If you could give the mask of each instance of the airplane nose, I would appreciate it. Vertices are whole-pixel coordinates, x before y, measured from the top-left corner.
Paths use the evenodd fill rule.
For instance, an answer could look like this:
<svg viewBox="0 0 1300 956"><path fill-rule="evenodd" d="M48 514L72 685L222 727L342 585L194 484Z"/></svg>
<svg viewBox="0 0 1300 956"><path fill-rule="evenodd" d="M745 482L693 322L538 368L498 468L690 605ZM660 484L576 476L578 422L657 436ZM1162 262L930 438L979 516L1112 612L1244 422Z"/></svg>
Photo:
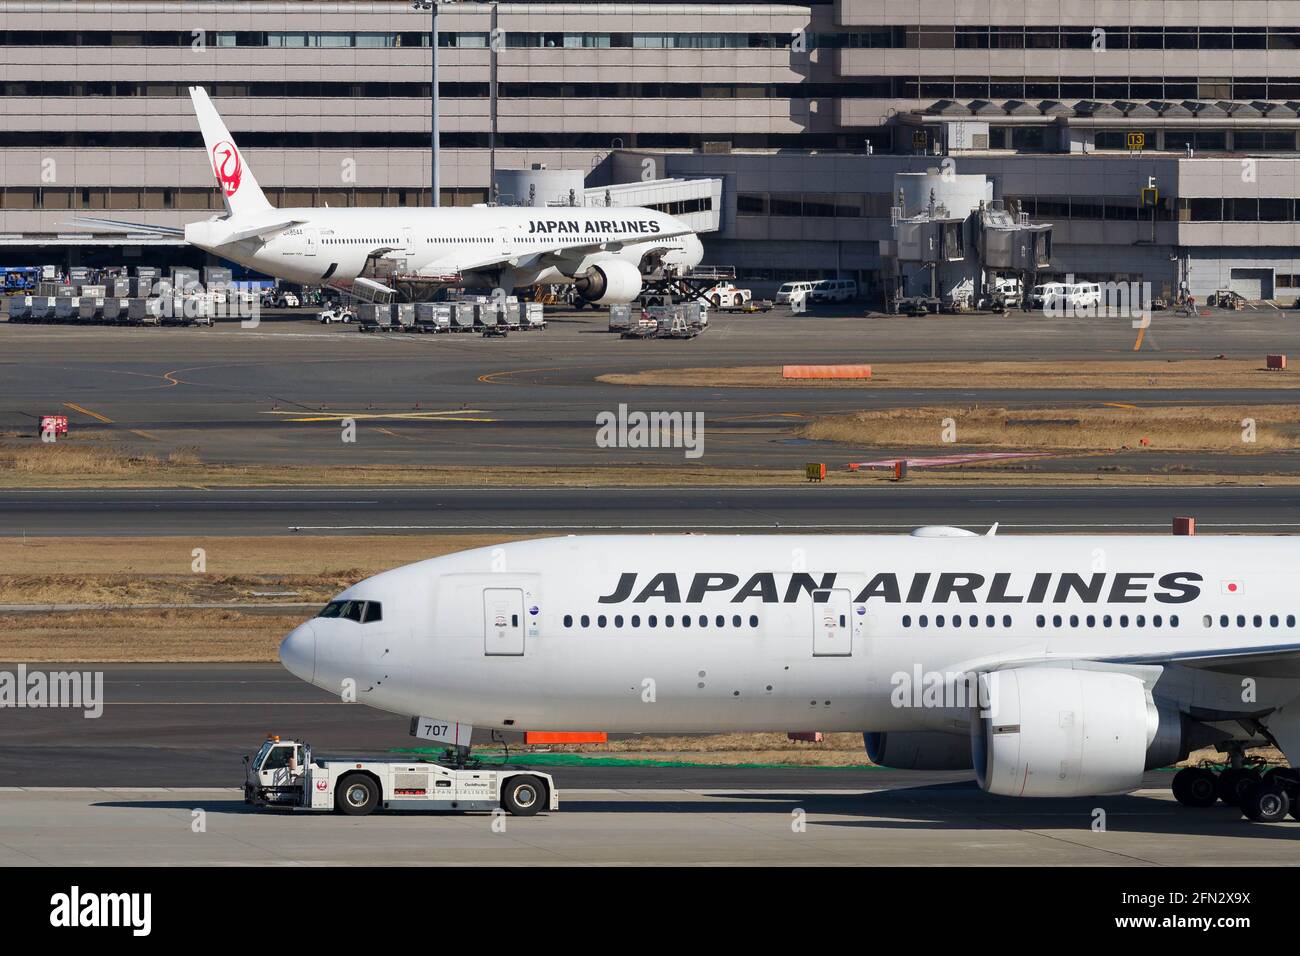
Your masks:
<svg viewBox="0 0 1300 956"><path fill-rule="evenodd" d="M308 622L298 626L285 637L279 648L279 657L284 667L294 675L307 682L312 682L314 678L316 659L316 637L312 627Z"/></svg>

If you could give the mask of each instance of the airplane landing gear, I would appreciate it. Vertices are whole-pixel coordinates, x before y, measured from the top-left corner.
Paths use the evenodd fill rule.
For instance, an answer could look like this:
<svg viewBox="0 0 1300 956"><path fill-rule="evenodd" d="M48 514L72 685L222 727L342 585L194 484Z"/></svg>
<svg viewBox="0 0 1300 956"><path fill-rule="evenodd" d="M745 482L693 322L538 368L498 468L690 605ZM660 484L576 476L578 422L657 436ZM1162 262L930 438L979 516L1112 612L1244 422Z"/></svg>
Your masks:
<svg viewBox="0 0 1300 956"><path fill-rule="evenodd" d="M1190 807L1208 807L1214 805L1218 799L1217 790L1217 778L1212 771L1198 767L1189 767L1178 770L1172 782L1173 795L1180 804Z"/></svg>

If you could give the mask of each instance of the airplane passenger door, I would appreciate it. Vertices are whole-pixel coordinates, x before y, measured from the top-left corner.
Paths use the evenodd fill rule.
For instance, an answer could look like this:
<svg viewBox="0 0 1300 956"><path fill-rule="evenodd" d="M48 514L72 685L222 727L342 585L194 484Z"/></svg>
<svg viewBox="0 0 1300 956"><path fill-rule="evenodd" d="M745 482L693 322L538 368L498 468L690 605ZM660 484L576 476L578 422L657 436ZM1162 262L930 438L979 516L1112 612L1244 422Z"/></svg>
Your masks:
<svg viewBox="0 0 1300 956"><path fill-rule="evenodd" d="M852 610L851 591L844 589L813 591L813 656L849 656L852 652Z"/></svg>
<svg viewBox="0 0 1300 956"><path fill-rule="evenodd" d="M316 229L304 229L304 254L307 256L315 256L317 253L318 237Z"/></svg>
<svg viewBox="0 0 1300 956"><path fill-rule="evenodd" d="M497 237L498 253L503 256L509 256L513 255L513 239L510 227L502 226L497 228Z"/></svg>
<svg viewBox="0 0 1300 956"><path fill-rule="evenodd" d="M483 588L485 655L510 656L522 656L525 650L524 593L521 588Z"/></svg>

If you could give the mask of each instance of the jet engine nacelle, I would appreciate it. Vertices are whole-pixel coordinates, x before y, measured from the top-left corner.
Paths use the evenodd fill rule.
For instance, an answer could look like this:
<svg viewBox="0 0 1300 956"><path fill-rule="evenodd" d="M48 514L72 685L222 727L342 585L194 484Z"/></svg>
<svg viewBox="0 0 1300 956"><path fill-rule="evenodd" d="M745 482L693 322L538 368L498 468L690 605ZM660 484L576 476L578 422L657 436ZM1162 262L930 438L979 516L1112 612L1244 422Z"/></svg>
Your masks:
<svg viewBox="0 0 1300 956"><path fill-rule="evenodd" d="M1180 715L1177 710L1156 705L1140 679L1123 673L1050 667L1030 667L980 674L980 704L971 719L972 757L980 787L993 794L1035 797L1065 797L1126 792L1138 788L1148 765L1162 765L1183 749Z"/></svg>
<svg viewBox="0 0 1300 956"><path fill-rule="evenodd" d="M951 734L939 732L920 731L914 732L863 733L866 754L873 764L895 769L914 770L968 770L972 768L972 750L968 734Z"/></svg>
<svg viewBox="0 0 1300 956"><path fill-rule="evenodd" d="M642 286L642 275L636 266L624 260L610 259L591 266L587 274L576 279L575 286L579 295L586 301L598 304L627 303L634 301L640 294Z"/></svg>

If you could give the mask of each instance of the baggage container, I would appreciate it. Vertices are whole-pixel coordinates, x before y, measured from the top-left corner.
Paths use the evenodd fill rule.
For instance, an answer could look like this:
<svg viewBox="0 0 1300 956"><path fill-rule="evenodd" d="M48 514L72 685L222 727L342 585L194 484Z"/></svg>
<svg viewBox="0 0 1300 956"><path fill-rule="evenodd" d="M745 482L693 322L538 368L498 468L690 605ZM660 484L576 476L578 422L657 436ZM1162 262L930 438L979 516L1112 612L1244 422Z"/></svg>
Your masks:
<svg viewBox="0 0 1300 956"><path fill-rule="evenodd" d="M410 330L415 328L415 303L393 303L391 307L394 326L403 330Z"/></svg>
<svg viewBox="0 0 1300 956"><path fill-rule="evenodd" d="M631 304L614 303L609 306L608 315L608 327L610 331L616 331L620 332L627 329L631 325L632 308Z"/></svg>
<svg viewBox="0 0 1300 956"><path fill-rule="evenodd" d="M46 321L52 315L55 298L48 296L29 297L29 308L28 317L29 321L38 322Z"/></svg>
<svg viewBox="0 0 1300 956"><path fill-rule="evenodd" d="M104 300L102 297L93 297L86 295L80 296L77 314L78 318L83 321L95 321L102 312Z"/></svg>
<svg viewBox="0 0 1300 956"><path fill-rule="evenodd" d="M476 303L475 310L476 326L483 328L493 328L500 324L501 319L498 304L490 303Z"/></svg>
<svg viewBox="0 0 1300 956"><path fill-rule="evenodd" d="M8 319L11 322L25 322L29 321L31 315L32 301L32 296L10 298L9 302Z"/></svg>
<svg viewBox="0 0 1300 956"><path fill-rule="evenodd" d="M528 302L524 303L523 318L523 327L526 329L541 329L545 327L545 318L544 305L539 302Z"/></svg>
<svg viewBox="0 0 1300 956"><path fill-rule="evenodd" d="M359 328L363 331L383 330L392 326L392 314L391 305L387 303L358 303L356 311Z"/></svg>
<svg viewBox="0 0 1300 956"><path fill-rule="evenodd" d="M141 297L134 297L127 300L126 320L131 324L157 324L151 320L148 308L148 299Z"/></svg>
<svg viewBox="0 0 1300 956"><path fill-rule="evenodd" d="M102 317L105 322L119 322L125 320L127 311L127 299L119 297L109 297L104 300L102 312Z"/></svg>
<svg viewBox="0 0 1300 956"><path fill-rule="evenodd" d="M69 296L60 296L55 298L54 313L53 318L57 321L67 321L74 317L79 306L79 300Z"/></svg>
<svg viewBox="0 0 1300 956"><path fill-rule="evenodd" d="M505 324L507 328L514 329L520 328L522 323L522 313L521 304L515 299L510 299L504 305L501 315L501 321Z"/></svg>
<svg viewBox="0 0 1300 956"><path fill-rule="evenodd" d="M474 329L476 318L476 314L478 307L477 303L460 301L452 303L453 307L450 330L457 331L468 331Z"/></svg>

